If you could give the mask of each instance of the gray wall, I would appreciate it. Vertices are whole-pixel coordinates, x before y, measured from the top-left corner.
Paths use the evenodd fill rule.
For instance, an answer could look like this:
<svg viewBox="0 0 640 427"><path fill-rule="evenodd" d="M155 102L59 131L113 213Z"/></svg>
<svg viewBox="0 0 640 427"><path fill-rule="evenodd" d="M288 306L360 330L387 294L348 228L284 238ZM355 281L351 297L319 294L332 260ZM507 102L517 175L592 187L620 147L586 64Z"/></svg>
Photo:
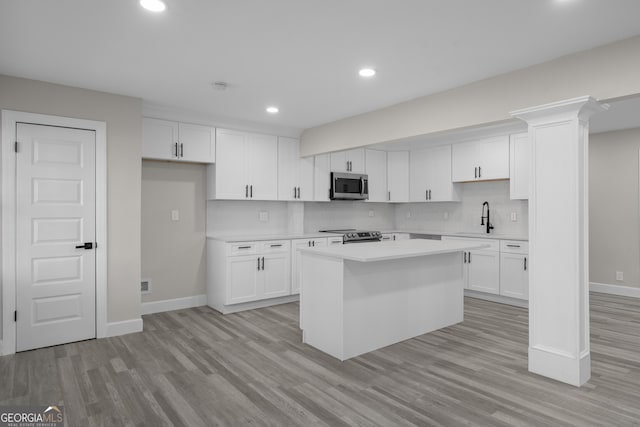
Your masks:
<svg viewBox="0 0 640 427"><path fill-rule="evenodd" d="M109 322L137 319L140 315L140 294L139 290L140 268L140 203L141 149L141 99L122 96L36 81L0 75L0 109L4 109L100 121L105 121L107 125L107 148L108 258L108 289L107 314Z"/></svg>
<svg viewBox="0 0 640 427"><path fill-rule="evenodd" d="M197 164L161 162L144 160L142 166L142 278L151 280L152 285L150 293L142 295L142 302L158 301L206 294L205 219L205 166ZM179 210L179 221L171 221L171 210Z"/></svg>
<svg viewBox="0 0 640 427"><path fill-rule="evenodd" d="M640 288L640 249L639 174L640 128L635 129L592 135L590 139L590 265L590 282L627 286ZM616 281L615 271L623 271L624 281Z"/></svg>

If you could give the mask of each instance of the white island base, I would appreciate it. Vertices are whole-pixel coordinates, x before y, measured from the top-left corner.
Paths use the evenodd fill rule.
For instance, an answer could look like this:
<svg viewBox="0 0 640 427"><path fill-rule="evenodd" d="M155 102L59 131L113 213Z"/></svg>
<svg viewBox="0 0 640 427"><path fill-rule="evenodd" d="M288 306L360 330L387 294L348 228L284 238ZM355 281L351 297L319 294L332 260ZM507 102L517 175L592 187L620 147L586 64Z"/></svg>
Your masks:
<svg viewBox="0 0 640 427"><path fill-rule="evenodd" d="M428 247L441 250L426 250L424 255L417 255L415 249L417 243L394 242L358 244L338 252L331 253L329 249L303 250L301 276L302 285L300 315L304 342L340 360L344 360L463 321L463 281L462 248L446 245L448 252L442 253L443 242L426 243ZM349 259L347 251L364 250L364 245L396 245L387 247L391 253L398 248L408 248L409 257L372 257L368 259ZM385 247L379 246L371 249L381 254Z"/></svg>

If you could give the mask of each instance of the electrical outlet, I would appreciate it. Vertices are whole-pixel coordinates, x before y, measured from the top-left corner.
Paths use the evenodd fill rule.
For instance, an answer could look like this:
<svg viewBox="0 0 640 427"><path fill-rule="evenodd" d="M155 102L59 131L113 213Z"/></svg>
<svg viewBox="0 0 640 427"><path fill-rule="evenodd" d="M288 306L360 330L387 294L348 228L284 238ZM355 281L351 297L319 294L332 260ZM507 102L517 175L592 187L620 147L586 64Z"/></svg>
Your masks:
<svg viewBox="0 0 640 427"><path fill-rule="evenodd" d="M180 220L179 211L177 210L171 210L171 220L174 221L178 221Z"/></svg>
<svg viewBox="0 0 640 427"><path fill-rule="evenodd" d="M624 281L624 277L623 272L619 271L616 271L616 280L619 281Z"/></svg>
<svg viewBox="0 0 640 427"><path fill-rule="evenodd" d="M516 222L517 220L517 213L515 212L511 212L510 216L510 220L513 222Z"/></svg>
<svg viewBox="0 0 640 427"><path fill-rule="evenodd" d="M411 217L411 213L412 212L408 211L406 213L406 219L412 218Z"/></svg>
<svg viewBox="0 0 640 427"><path fill-rule="evenodd" d="M368 215L370 217L374 217L374 210L369 210Z"/></svg>
<svg viewBox="0 0 640 427"><path fill-rule="evenodd" d="M259 214L259 221L263 222L267 222L269 219L269 215L268 211L260 211Z"/></svg>

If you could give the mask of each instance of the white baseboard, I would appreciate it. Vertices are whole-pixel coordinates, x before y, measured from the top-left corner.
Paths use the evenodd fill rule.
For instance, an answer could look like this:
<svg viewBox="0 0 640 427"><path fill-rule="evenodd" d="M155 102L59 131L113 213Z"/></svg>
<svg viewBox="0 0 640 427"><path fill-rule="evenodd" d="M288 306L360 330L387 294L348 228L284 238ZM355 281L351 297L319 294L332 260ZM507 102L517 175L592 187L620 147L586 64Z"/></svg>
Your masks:
<svg viewBox="0 0 640 427"><path fill-rule="evenodd" d="M237 304L218 306L209 304L210 307L222 314L230 314L248 310L263 308L276 305L289 303L299 301L299 294L257 301Z"/></svg>
<svg viewBox="0 0 640 427"><path fill-rule="evenodd" d="M203 306L207 305L207 294L188 297L142 303L141 313L144 315L189 308Z"/></svg>
<svg viewBox="0 0 640 427"><path fill-rule="evenodd" d="M595 292L616 295L636 298L640 298L640 287L623 286L590 282L590 291Z"/></svg>
<svg viewBox="0 0 640 427"><path fill-rule="evenodd" d="M132 333L142 332L143 328L143 321L140 317L139 319L125 320L127 321L112 322L107 324L106 334L105 337L111 337L129 334Z"/></svg>
<svg viewBox="0 0 640 427"><path fill-rule="evenodd" d="M467 297L473 298L510 305L516 306L524 308L528 308L528 301L514 298L508 297L492 294L465 289L463 294Z"/></svg>

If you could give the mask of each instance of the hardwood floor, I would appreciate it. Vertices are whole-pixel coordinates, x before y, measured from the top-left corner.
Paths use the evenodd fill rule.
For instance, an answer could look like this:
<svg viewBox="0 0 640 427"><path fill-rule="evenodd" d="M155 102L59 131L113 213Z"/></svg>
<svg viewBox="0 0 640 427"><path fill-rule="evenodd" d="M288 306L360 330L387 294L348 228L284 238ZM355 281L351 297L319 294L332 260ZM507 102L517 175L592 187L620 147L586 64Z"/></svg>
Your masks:
<svg viewBox="0 0 640 427"><path fill-rule="evenodd" d="M592 379L580 389L528 373L527 368L527 310L469 298L465 300L465 322L388 347L342 363L301 343L301 333L297 327L298 307L296 303L223 316L206 307L144 316L144 332L120 337L82 342L0 357L0 404L64 404L67 423L72 426L133 425L159 426L264 425L394 426L421 425L552 426L565 425L640 426L640 300L599 294L591 294Z"/></svg>

